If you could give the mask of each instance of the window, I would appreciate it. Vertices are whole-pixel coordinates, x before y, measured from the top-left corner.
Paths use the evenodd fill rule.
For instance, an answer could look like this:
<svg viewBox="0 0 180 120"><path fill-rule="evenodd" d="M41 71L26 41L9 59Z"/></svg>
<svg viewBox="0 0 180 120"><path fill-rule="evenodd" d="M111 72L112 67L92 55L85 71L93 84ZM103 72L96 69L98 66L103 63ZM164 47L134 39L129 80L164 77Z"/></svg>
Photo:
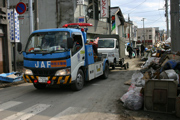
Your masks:
<svg viewBox="0 0 180 120"><path fill-rule="evenodd" d="M67 51L67 39L70 35L70 33L68 32L59 31L57 32L51 31L53 32L48 32L36 33L32 34L29 39L27 44L25 52L26 50L26 52L37 53L52 53L50 52L56 53L63 52Z"/></svg>
<svg viewBox="0 0 180 120"><path fill-rule="evenodd" d="M152 35L149 35L149 39L152 39Z"/></svg>
<svg viewBox="0 0 180 120"><path fill-rule="evenodd" d="M102 39L98 41L98 48L114 48L114 40L104 40Z"/></svg>
<svg viewBox="0 0 180 120"><path fill-rule="evenodd" d="M139 37L138 35L138 39L141 39L140 35Z"/></svg>
<svg viewBox="0 0 180 120"><path fill-rule="evenodd" d="M149 30L149 32L152 32L152 30Z"/></svg>
<svg viewBox="0 0 180 120"><path fill-rule="evenodd" d="M82 47L83 45L82 36L80 35L74 35L73 33L74 44L72 50L72 55L76 54Z"/></svg>

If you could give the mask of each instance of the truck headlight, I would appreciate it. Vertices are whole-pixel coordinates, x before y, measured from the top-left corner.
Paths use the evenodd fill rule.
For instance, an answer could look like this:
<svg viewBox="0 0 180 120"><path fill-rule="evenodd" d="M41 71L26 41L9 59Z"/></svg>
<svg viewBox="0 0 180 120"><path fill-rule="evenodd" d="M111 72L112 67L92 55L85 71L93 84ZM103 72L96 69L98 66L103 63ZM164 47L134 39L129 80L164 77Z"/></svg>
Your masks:
<svg viewBox="0 0 180 120"><path fill-rule="evenodd" d="M71 73L71 69L69 68L65 69L59 70L55 73L55 76L59 76L70 75Z"/></svg>
<svg viewBox="0 0 180 120"><path fill-rule="evenodd" d="M108 57L114 57L114 53L110 53L109 52Z"/></svg>
<svg viewBox="0 0 180 120"><path fill-rule="evenodd" d="M24 68L23 69L23 73L27 75L33 75L33 74L32 70Z"/></svg>

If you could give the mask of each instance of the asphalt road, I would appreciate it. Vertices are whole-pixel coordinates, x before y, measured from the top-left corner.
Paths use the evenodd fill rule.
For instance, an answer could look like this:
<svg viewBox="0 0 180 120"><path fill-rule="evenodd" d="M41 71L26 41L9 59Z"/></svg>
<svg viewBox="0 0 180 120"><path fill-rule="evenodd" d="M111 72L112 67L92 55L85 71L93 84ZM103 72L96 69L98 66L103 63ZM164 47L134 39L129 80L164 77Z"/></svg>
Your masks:
<svg viewBox="0 0 180 120"><path fill-rule="evenodd" d="M129 80L134 72L140 68L136 65L140 64L137 58L135 59L127 60L130 64L130 69L126 70L119 68L110 71L109 78L105 80L100 78L94 80L86 83L85 87L80 91L75 92L71 90L68 86L59 88L50 88L43 90L36 90L32 84L24 83L17 85L13 85L10 87L0 88L0 120L132 120L136 119L145 120L155 119L159 120L160 119L165 120L165 119L169 120L176 119L175 115L168 115L164 116L164 114L146 112L142 110L136 111L132 111L125 109L120 101L120 97L126 92L129 86L125 85L124 86L124 82Z"/></svg>

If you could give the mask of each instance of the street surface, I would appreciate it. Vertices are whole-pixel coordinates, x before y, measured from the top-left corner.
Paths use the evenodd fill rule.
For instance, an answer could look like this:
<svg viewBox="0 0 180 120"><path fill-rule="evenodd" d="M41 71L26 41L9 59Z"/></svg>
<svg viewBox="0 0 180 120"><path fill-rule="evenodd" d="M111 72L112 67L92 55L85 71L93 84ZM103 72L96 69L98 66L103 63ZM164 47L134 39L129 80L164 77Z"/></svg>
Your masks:
<svg viewBox="0 0 180 120"><path fill-rule="evenodd" d="M110 71L109 78L105 80L100 78L94 80L86 83L86 84L83 90L76 92L72 91L69 87L55 88L50 88L43 90L36 90L32 84L24 83L17 85L13 85L9 87L0 88L0 120L178 120L175 115L164 114L148 112L143 110L135 111L128 110L124 108L122 103L120 101L120 97L125 93L126 93L129 86L123 83L127 81L132 78L131 77L134 72L140 68L139 66L141 62L137 58L133 59L126 59L130 64L130 69L126 70L119 68Z"/></svg>

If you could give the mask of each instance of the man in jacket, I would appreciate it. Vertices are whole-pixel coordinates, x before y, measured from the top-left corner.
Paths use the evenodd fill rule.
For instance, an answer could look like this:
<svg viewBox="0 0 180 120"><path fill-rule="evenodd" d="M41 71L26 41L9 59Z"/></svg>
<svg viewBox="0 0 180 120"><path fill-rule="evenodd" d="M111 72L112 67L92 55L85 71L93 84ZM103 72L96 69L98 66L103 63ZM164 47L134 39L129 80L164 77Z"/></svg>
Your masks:
<svg viewBox="0 0 180 120"><path fill-rule="evenodd" d="M144 55L145 48L143 44L141 44L141 56L145 56Z"/></svg>
<svg viewBox="0 0 180 120"><path fill-rule="evenodd" d="M128 43L127 50L129 53L129 58L131 59L132 58L132 54L133 50L131 46L130 47L130 43L129 45Z"/></svg>

